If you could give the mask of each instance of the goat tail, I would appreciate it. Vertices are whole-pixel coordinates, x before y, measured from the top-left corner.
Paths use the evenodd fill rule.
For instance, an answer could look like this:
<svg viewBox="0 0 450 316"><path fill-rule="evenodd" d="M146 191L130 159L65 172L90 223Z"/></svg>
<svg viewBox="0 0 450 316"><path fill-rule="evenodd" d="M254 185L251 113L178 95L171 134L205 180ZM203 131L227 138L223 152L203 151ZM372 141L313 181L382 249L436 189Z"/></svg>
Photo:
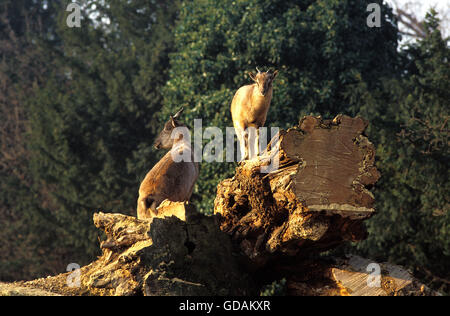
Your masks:
<svg viewBox="0 0 450 316"><path fill-rule="evenodd" d="M156 210L158 205L156 199L150 195L144 198L139 200L137 208L137 215L139 219L151 218L156 215L157 215L157 210Z"/></svg>
<svg viewBox="0 0 450 316"><path fill-rule="evenodd" d="M156 198L150 195L143 200L144 204L146 210L150 210L154 215L157 215L157 207L159 206L156 200Z"/></svg>

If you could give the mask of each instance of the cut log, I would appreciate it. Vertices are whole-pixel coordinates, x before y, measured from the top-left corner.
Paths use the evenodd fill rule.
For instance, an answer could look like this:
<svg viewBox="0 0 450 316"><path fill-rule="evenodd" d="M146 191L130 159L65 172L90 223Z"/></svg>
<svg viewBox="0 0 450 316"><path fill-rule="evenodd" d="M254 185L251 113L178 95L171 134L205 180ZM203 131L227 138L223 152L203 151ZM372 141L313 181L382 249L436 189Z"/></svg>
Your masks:
<svg viewBox="0 0 450 316"><path fill-rule="evenodd" d="M355 256L349 256L349 258L340 261L338 265L331 269L331 277L341 290L341 295L354 296L438 296L439 294L418 281L412 276L410 272L399 266L387 263L377 263L371 260Z"/></svg>
<svg viewBox="0 0 450 316"><path fill-rule="evenodd" d="M67 295L104 295L129 296L133 295L160 296L184 295L195 296L224 295L257 295L257 289L246 272L241 267L238 262L239 257L228 235L220 231L216 217L199 214L192 204L166 201L158 209L158 216L149 220L140 220L136 218L119 214L94 213L94 224L106 233L106 240L101 243L102 255L94 262L81 268L79 287L69 287L67 283L68 273L52 277L26 282L26 286L46 289L58 294Z"/></svg>
<svg viewBox="0 0 450 316"><path fill-rule="evenodd" d="M352 295L373 296L396 295L439 295L416 280L403 268L386 263L380 264L358 257L336 259L315 255L347 241L358 241L367 237L363 222L374 214L374 199L369 190L380 176L374 165L374 147L363 133L368 124L364 119L339 116L332 121L309 116L302 119L298 126L279 133L260 156L239 165L233 178L222 181L218 186L214 216L206 216L197 212L192 204L164 201L157 210L158 215L150 220L142 220L119 214L95 213L94 224L106 233L106 239L100 245L103 254L94 262L81 268L79 286L69 288L67 282L70 273L16 284L0 285L0 293L34 295L37 288L46 290L51 294L74 295L185 295L195 296L216 295L257 295L263 285L274 280L286 279L287 295Z"/></svg>
<svg viewBox="0 0 450 316"><path fill-rule="evenodd" d="M375 148L363 133L368 124L363 118L351 118L347 116L339 116L332 120L323 120L319 117L308 116L301 120L299 126L280 132L260 157L243 162L239 165L233 178L224 180L219 184L215 204L215 213L221 215L221 229L232 236L239 244L241 249L251 261L252 265L262 268L271 258L283 256L302 256L312 251L319 252L336 246L345 241L357 241L366 238L366 233L362 221L372 216L374 199L369 190L381 176L374 165ZM273 163L277 158L279 166L267 174L262 173L262 168Z"/></svg>
<svg viewBox="0 0 450 316"><path fill-rule="evenodd" d="M205 270L205 276L212 279L206 282L193 282L192 278L184 279L174 277L174 268L181 265L189 266L198 265L201 270L205 268L204 263L189 257L181 258L179 263L172 262L166 265L164 259L155 270L146 268L140 261L145 260L144 247L143 252L136 256L127 256L128 260L105 259L104 255L97 261L87 266L81 268L81 286L68 288L67 283L68 273L26 282L0 283L0 296L29 296L80 295L185 295L192 296L218 294L208 290L210 282L215 283L217 279L223 279L221 275L211 275L209 270ZM356 256L350 256L346 258L310 258L297 261L283 262L273 265L267 273L277 274L277 277L286 279L286 294L293 296L440 296L441 294L431 289L413 277L408 271L401 267L387 263L379 263ZM245 282L241 281L240 285L252 286L253 290L247 290L246 294L253 294L258 293L258 282ZM107 214L111 221L117 224L124 220L128 221L132 218L124 218L118 214ZM236 286L240 284L235 280L218 292L226 296L230 291L227 286ZM121 252L131 254L139 247L132 247ZM225 261L234 264L234 255ZM245 293L242 289L238 290L231 293ZM232 277L236 277L240 273L236 270ZM247 275L243 271L242 277L247 279ZM261 279L261 273L253 276ZM177 275L181 275L178 270Z"/></svg>
<svg viewBox="0 0 450 316"><path fill-rule="evenodd" d="M208 217L197 212L192 204L165 201L158 209L158 216L149 221L142 220L118 214L107 214L99 213L94 215L94 224L104 230L108 238L106 242L102 243L103 255L90 270L83 274L82 280L91 291L106 290L107 295L133 295L140 294L152 296L169 295L237 295L254 294L246 273L240 269L229 237L219 230L217 220L214 216Z"/></svg>
<svg viewBox="0 0 450 316"><path fill-rule="evenodd" d="M344 258L312 259L304 260L295 264L291 261L291 265L278 267L286 279L287 294L295 296L440 296L440 293L432 290L412 276L410 272L399 266L388 263L378 263L374 261L356 256L352 255Z"/></svg>

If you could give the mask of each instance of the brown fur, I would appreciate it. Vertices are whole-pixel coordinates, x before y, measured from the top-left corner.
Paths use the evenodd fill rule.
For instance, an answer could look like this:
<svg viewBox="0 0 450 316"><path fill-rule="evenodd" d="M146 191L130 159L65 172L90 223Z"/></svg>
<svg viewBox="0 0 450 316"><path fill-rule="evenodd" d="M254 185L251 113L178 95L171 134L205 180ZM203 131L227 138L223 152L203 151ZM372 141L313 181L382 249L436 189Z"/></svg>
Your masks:
<svg viewBox="0 0 450 316"><path fill-rule="evenodd" d="M137 203L137 216L139 219L150 218L157 214L155 209L166 199L176 202L187 201L190 199L196 181L199 173L198 163L193 162L193 155L190 144L187 140L185 141L182 137L175 140L171 139L171 133L174 128L185 126L174 119L175 115L166 125L164 129L160 134L155 143L155 147L162 148L172 147L170 151L149 171L139 187L139 197ZM182 161L180 162L174 162L172 155L173 151L183 152L192 158L189 162Z"/></svg>

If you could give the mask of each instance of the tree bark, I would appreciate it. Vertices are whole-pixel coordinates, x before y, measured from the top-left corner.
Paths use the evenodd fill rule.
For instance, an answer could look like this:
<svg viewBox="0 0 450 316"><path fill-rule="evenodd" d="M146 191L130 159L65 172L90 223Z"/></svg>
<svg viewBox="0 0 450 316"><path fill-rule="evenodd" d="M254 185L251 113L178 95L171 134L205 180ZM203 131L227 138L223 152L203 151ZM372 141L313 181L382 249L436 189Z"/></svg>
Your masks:
<svg viewBox="0 0 450 316"><path fill-rule="evenodd" d="M206 216L197 212L192 204L164 201L158 209L158 216L149 220L142 220L119 214L95 213L94 224L106 233L106 240L101 241L102 257L80 270L80 285L69 289L67 282L70 273L24 283L19 286L42 288L58 294L73 295L252 295L260 293L263 284L285 278L287 294L293 295L437 295L412 277L405 269L385 263L379 264L359 257L329 258L318 255L346 241L360 241L367 235L363 222L374 214L374 198L369 190L381 176L374 165L375 148L363 133L368 123L361 118L338 116L333 121L309 116L302 119L298 126L279 133L259 157L240 163L233 178L224 180L218 185L214 216ZM267 174L262 172L267 166L272 166Z"/></svg>
<svg viewBox="0 0 450 316"><path fill-rule="evenodd" d="M255 294L255 289L249 278L239 265L230 239L218 229L216 216L206 216L197 212L192 204L165 201L158 209L158 216L149 221L134 218L118 214L94 214L94 224L106 232L107 240L101 243L102 256L90 270L83 274L82 283L93 293L97 292L110 295L146 295L151 296L174 295L248 295Z"/></svg>
<svg viewBox="0 0 450 316"><path fill-rule="evenodd" d="M302 119L299 126L280 132L278 140L274 139L262 156L240 164L233 178L224 180L219 184L215 205L215 213L221 215L220 228L232 237L251 262L251 266L261 268L273 260L277 261L284 257L303 257L315 252L320 252L334 247L345 241L357 241L366 238L366 231L362 222L374 214L374 197L369 190L381 176L374 165L375 148L363 133L367 126L367 122L361 118L351 118L347 116L339 116L332 120L323 120L319 117L308 116ZM280 167L267 174L261 172L263 166L273 162L278 157Z"/></svg>

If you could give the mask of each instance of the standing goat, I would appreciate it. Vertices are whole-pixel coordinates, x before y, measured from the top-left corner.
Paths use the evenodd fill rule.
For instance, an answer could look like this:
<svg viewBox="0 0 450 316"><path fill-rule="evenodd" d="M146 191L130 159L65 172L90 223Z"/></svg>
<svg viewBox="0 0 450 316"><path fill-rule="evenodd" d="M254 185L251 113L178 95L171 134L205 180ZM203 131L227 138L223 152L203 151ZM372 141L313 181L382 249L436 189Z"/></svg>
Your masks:
<svg viewBox="0 0 450 316"><path fill-rule="evenodd" d="M193 155L190 142L189 132L186 126L177 120L184 109L181 109L166 122L165 126L156 140L154 146L157 149L171 149L147 174L140 186L139 191L139 197L137 203L137 217L140 219L151 218L157 215L156 208L166 199L176 202L187 201L191 198L194 185L198 177L199 172L198 163L193 162ZM184 157L183 161L176 162L180 156Z"/></svg>
<svg viewBox="0 0 450 316"><path fill-rule="evenodd" d="M262 72L257 68L258 73L255 75L249 71L249 76L255 83L250 85L246 85L238 89L232 101L231 108L231 112L233 123L241 148L241 153L243 153L243 160L254 157L250 154L250 144L255 150L256 157L259 153L259 127L264 126L266 120L267 114L272 98L273 88L272 84L278 73L276 70L272 73L268 72ZM255 139L249 137L249 129L253 128L256 132Z"/></svg>

